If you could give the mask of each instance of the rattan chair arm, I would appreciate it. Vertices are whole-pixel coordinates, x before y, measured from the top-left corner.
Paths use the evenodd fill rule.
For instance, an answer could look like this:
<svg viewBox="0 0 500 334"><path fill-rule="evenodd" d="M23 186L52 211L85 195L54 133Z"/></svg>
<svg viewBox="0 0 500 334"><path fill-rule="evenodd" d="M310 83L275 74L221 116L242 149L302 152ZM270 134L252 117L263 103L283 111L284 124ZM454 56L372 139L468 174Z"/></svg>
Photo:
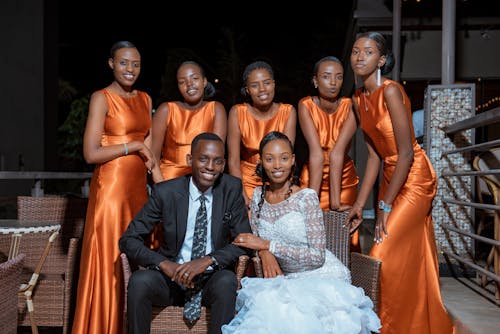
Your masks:
<svg viewBox="0 0 500 334"><path fill-rule="evenodd" d="M249 260L249 256L245 255L241 255L238 259L235 269L236 276L238 284L238 289L242 288L241 287L241 280L243 277L245 275Z"/></svg>
<svg viewBox="0 0 500 334"><path fill-rule="evenodd" d="M264 277L263 273L262 264L261 258L257 256L253 256L255 257L252 257L253 264L256 277L264 278L262 277Z"/></svg>
<svg viewBox="0 0 500 334"><path fill-rule="evenodd" d="M382 262L379 260L364 254L355 252L351 252L351 262L350 266L352 282L353 285L363 288L366 295L370 297L374 304L374 310L378 312L379 286L379 281L380 269Z"/></svg>

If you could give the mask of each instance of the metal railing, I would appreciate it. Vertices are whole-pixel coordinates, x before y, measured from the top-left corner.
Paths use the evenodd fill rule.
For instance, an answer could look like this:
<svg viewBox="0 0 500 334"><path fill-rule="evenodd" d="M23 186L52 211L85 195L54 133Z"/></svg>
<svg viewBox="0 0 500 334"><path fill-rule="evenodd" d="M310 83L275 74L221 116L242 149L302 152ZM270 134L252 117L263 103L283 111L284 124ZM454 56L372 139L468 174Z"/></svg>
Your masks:
<svg viewBox="0 0 500 334"><path fill-rule="evenodd" d="M472 255L469 254L465 256L451 250L443 250L442 252L453 274L456 274L451 259L459 263L461 267L471 269L476 272L476 279L480 282L476 282L482 291L482 295L496 302L500 306L500 242L499 238L500 230L499 222L500 206L498 202L498 197L491 193L493 203L482 203L471 201L466 201L450 197L444 198L443 202L459 207L470 207L475 209L488 211L492 212L494 234L494 238L485 237L485 236L453 226L452 222L440 224L444 229L452 233L456 233L463 237L471 238L472 240L492 246L485 264L483 259L477 257L476 254ZM450 125L442 129L448 136L452 136L466 130L475 129L500 122L500 108L495 108L477 115ZM453 154L468 152L475 154L479 154L490 149L500 147L500 138L443 152L442 157ZM495 165L493 169L485 170L466 170L461 166L455 169L452 165L453 171L443 171L441 177L445 178L466 176L479 177L487 175L500 175L500 171ZM489 269L493 266L493 270Z"/></svg>
<svg viewBox="0 0 500 334"><path fill-rule="evenodd" d="M73 179L80 179L84 180L81 189L82 197L88 197L89 189L89 181L92 176L92 172L59 172L37 171L0 171L0 180L33 180L34 182L33 186L31 190L31 196L37 197L44 196L44 191L42 187L42 180Z"/></svg>

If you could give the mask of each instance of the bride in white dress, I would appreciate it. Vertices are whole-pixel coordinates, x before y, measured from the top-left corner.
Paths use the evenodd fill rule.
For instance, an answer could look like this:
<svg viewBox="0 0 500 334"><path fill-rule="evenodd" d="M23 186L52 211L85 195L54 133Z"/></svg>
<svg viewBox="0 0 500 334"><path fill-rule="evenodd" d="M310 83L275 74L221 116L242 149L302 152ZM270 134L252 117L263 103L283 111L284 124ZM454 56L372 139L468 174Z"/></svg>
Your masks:
<svg viewBox="0 0 500 334"><path fill-rule="evenodd" d="M379 332L381 326L379 318L373 310L373 304L370 298L365 295L363 289L352 285L349 270L325 246L326 242L322 214L317 194L314 190L307 188L302 189L293 184L293 168L295 161L292 144L285 135L279 132L271 132L262 139L260 146L261 163L257 166L257 172L262 177L264 185L255 189L251 204L251 224L253 232L238 235L234 240L236 245L256 250L261 257L265 278L244 277L236 301L237 314L230 323L222 327L222 334L241 333L257 334L262 333L310 334L332 333L351 334Z"/></svg>

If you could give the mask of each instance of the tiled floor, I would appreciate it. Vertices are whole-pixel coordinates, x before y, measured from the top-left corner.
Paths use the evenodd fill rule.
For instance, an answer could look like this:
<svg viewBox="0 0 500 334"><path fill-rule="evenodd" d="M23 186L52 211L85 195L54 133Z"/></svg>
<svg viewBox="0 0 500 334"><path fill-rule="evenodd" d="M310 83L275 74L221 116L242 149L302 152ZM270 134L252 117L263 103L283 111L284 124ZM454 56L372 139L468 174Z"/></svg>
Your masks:
<svg viewBox="0 0 500 334"><path fill-rule="evenodd" d="M450 315L453 319L457 329L457 334L485 334L500 333L500 307L485 297L481 295L473 289L468 281L462 278L445 277L441 277L441 289L443 301Z"/></svg>

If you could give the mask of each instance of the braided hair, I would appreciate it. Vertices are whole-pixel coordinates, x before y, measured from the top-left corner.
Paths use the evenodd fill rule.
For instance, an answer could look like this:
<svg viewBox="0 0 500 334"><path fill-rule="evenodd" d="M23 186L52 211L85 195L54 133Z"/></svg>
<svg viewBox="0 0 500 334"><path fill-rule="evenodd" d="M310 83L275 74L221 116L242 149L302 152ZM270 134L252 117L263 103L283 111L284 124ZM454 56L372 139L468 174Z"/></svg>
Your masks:
<svg viewBox="0 0 500 334"><path fill-rule="evenodd" d="M259 145L259 154L262 159L263 148L270 142L277 140L283 140L288 143L289 146L293 153L294 148L292 143L288 137L284 133L277 131L271 131L263 137ZM260 160L256 167L255 174L260 177L262 181L262 190L258 204L257 218L259 218L262 207L264 202L265 196L267 189L267 185L270 181L270 180L264 169L261 161ZM296 164L294 163L291 169L291 172L289 176L289 187L288 191L286 195L286 200L292 193L292 188L293 184L298 185L298 178L295 174Z"/></svg>

